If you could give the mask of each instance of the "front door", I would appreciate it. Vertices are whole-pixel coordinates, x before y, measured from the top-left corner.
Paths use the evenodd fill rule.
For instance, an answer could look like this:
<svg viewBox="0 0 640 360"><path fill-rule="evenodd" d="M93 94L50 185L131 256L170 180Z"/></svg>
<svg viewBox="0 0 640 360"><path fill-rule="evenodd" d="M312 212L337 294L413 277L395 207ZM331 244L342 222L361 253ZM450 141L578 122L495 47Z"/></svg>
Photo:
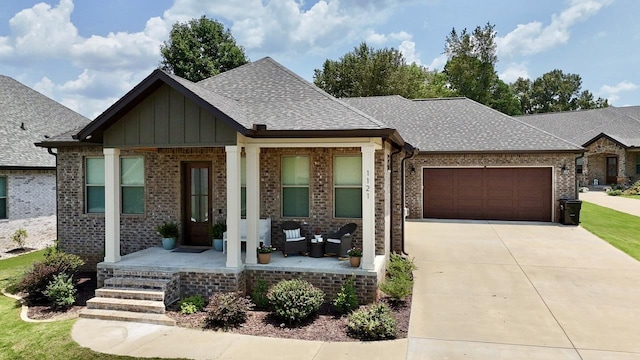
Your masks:
<svg viewBox="0 0 640 360"><path fill-rule="evenodd" d="M211 246L212 241L210 233L211 219L211 163L207 162L190 162L184 164L184 178L183 192L185 196L184 203L184 222L185 226L184 241L184 245L205 246Z"/></svg>
<svg viewBox="0 0 640 360"><path fill-rule="evenodd" d="M618 166L618 158L614 156L612 157L607 157L606 160L606 184L616 184L617 182Z"/></svg>

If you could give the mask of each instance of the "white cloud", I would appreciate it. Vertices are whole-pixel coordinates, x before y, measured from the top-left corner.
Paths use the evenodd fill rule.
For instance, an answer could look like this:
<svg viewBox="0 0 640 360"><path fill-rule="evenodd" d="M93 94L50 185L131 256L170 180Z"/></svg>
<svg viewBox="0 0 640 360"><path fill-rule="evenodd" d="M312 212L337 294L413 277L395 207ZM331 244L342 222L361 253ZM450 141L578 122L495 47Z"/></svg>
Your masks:
<svg viewBox="0 0 640 360"><path fill-rule="evenodd" d="M639 86L631 82L627 81L622 81L615 85L605 85L601 87L599 92L602 96L606 98L612 103L616 102L620 98L619 94L625 92L633 91L639 88Z"/></svg>
<svg viewBox="0 0 640 360"><path fill-rule="evenodd" d="M570 28L579 22L584 21L598 13L602 8L610 4L613 0L572 0L569 7L559 14L552 14L551 23L545 27L538 21L518 25L516 29L507 34L503 37L496 37L499 56L530 55L541 52L565 43L570 39Z"/></svg>
<svg viewBox="0 0 640 360"><path fill-rule="evenodd" d="M447 60L447 56L445 54L441 54L441 55L433 59L432 62L426 67L430 70L442 70L446 64Z"/></svg>
<svg viewBox="0 0 640 360"><path fill-rule="evenodd" d="M526 79L530 78L528 71L527 65L524 63L512 63L507 65L507 67L499 74L499 78L503 81L507 83L511 83L515 81L520 77Z"/></svg>
<svg viewBox="0 0 640 360"><path fill-rule="evenodd" d="M418 54L415 49L415 42L406 40L399 45L399 50L403 55L405 59L408 64L415 63L418 65L422 65Z"/></svg>
<svg viewBox="0 0 640 360"><path fill-rule="evenodd" d="M54 95L53 93L55 85L49 78L45 77L43 77L40 81L36 83L33 87L35 90L49 97L53 97Z"/></svg>
<svg viewBox="0 0 640 360"><path fill-rule="evenodd" d="M381 46L385 44L388 40L387 36L384 34L379 34L372 30L369 30L365 37L365 42L370 45L377 46Z"/></svg>

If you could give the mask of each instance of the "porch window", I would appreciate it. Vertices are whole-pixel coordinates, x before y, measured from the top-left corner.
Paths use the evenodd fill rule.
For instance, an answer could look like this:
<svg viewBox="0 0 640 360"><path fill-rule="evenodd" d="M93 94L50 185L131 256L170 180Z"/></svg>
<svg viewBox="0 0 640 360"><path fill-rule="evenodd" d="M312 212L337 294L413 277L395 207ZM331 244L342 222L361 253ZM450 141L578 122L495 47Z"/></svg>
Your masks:
<svg viewBox="0 0 640 360"><path fill-rule="evenodd" d="M361 156L335 156L334 161L333 175L334 183L334 213L336 218L362 218L362 160Z"/></svg>
<svg viewBox="0 0 640 360"><path fill-rule="evenodd" d="M583 162L584 158L582 157L576 159L576 173L578 174L582 174L583 172Z"/></svg>
<svg viewBox="0 0 640 360"><path fill-rule="evenodd" d="M282 172L281 176L282 186L282 213L283 217L308 217L309 215L309 158L308 156L282 156Z"/></svg>
<svg viewBox="0 0 640 360"><path fill-rule="evenodd" d="M104 158L99 158L85 158L85 209L86 213L105 213L105 171Z"/></svg>
<svg viewBox="0 0 640 360"><path fill-rule="evenodd" d="M241 157L241 218L246 218L246 157L242 156L244 157Z"/></svg>
<svg viewBox="0 0 640 360"><path fill-rule="evenodd" d="M0 177L0 219L7 219L7 178L5 177Z"/></svg>
<svg viewBox="0 0 640 360"><path fill-rule="evenodd" d="M640 153L636 153L636 174L640 174Z"/></svg>
<svg viewBox="0 0 640 360"><path fill-rule="evenodd" d="M144 204L144 161L143 157L123 157L121 160L121 190L122 214L143 214L145 209Z"/></svg>

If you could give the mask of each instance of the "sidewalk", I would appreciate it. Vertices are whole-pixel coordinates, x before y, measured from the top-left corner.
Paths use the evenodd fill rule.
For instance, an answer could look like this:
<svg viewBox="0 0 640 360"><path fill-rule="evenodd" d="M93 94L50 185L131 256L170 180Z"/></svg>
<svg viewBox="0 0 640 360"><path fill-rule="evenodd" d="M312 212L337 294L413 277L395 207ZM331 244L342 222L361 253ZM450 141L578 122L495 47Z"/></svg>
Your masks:
<svg viewBox="0 0 640 360"><path fill-rule="evenodd" d="M592 191L579 194L579 199L585 201L598 205L640 217L640 200L626 198L618 196L610 196L606 194L606 192Z"/></svg>
<svg viewBox="0 0 640 360"><path fill-rule="evenodd" d="M308 360L375 359L407 359L407 339L377 342L341 342L333 343L250 336L220 332L204 331L176 327L126 322L109 321L88 319L80 319L73 325L72 338L80 345L102 353L140 357L182 358L197 359L257 359L264 360L277 359Z"/></svg>

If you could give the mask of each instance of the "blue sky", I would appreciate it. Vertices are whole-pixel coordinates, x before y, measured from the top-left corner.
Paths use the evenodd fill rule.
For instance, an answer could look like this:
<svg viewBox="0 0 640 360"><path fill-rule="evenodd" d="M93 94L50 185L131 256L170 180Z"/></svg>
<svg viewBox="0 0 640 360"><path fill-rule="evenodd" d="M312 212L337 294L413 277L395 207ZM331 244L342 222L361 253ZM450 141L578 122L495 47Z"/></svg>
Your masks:
<svg viewBox="0 0 640 360"><path fill-rule="evenodd" d="M321 67L325 59L337 59L363 41L375 47L393 47L401 50L406 58L433 69L441 69L444 64L443 51L445 38L454 26L458 30L493 23L497 32L498 56L497 72L504 81L511 82L520 76L533 79L554 69L581 75L584 89L609 100L614 106L640 105L640 72L637 67L640 56L640 0L422 0L321 0L247 0L241 1L219 0L53 0L39 1L0 1L0 74L11 76L90 118L94 118L156 68L160 60L159 47L167 38L172 24L204 15L221 21L229 28L239 44L244 46L251 61L270 56L308 80L312 80L313 70Z"/></svg>

